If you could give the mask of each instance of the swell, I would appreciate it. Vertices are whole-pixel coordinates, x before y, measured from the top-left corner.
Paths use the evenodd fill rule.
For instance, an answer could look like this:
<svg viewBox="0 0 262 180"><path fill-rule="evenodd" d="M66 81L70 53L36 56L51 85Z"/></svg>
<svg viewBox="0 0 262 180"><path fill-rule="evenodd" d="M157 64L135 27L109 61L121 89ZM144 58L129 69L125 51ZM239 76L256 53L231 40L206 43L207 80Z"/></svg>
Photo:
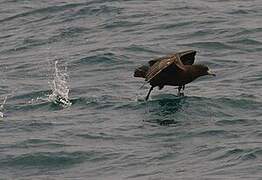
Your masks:
<svg viewBox="0 0 262 180"><path fill-rule="evenodd" d="M137 97L130 98L130 96L125 96L123 93L123 96L111 95L96 95L88 97L84 96L71 97L72 103L76 105L85 105L85 102L91 102L89 103L95 102L99 105L101 103L109 103L109 104L113 103L120 108L121 108L121 104L119 107L118 105L122 103L126 103L125 108L128 108L128 104L132 106L135 105L139 108L144 108L148 106L152 106L159 105L170 107L174 106L178 106L179 104L193 106L199 103L204 104L215 107L220 108L224 107L223 109L229 108L244 109L248 110L249 109L253 109L262 106L261 102L254 99L249 99L238 97L240 98L231 98L221 97L215 98L191 96L187 96L181 97L171 94L163 94L165 93L157 95L153 95L151 100L147 101L149 102L144 101L143 96ZM39 101L44 100L44 98L48 96L51 92L49 89L44 91L35 91L18 95L13 96L8 99L11 101L29 100L40 98ZM74 89L74 93L78 93L78 89ZM198 108L196 105L195 107L197 110Z"/></svg>
<svg viewBox="0 0 262 180"><path fill-rule="evenodd" d="M6 22L19 18L33 15L38 14L54 13L55 12L64 11L64 10L76 7L83 5L82 3L71 3L73 4L69 4L58 6L50 6L43 8L36 9L34 10L21 13L5 18L0 20L1 23Z"/></svg>
<svg viewBox="0 0 262 180"><path fill-rule="evenodd" d="M116 153L112 153L111 156L107 156L110 154L89 150L91 151L83 151L67 152L63 151L57 152L43 152L29 153L18 155L8 155L4 158L2 157L0 161L3 166L4 163L5 167L14 167L33 168L37 168L58 169L69 168L75 165L80 164L87 161L88 162L94 162L103 161L107 159L107 157L109 157L113 158Z"/></svg>
<svg viewBox="0 0 262 180"><path fill-rule="evenodd" d="M51 34L49 38L43 39L36 37L26 37L21 43L11 47L5 49L0 53L7 54L11 53L15 52L15 53L19 52L23 52L26 50L28 51L34 49L41 48L45 45L50 45L53 43L62 42L70 38L75 38L79 37L86 32L87 32L88 29L87 28L79 27L68 27L70 28L66 28L60 29L55 32L54 31L52 36Z"/></svg>
<svg viewBox="0 0 262 180"><path fill-rule="evenodd" d="M29 17L27 16L45 15L49 15L40 19L39 19L35 21L30 21L30 23L39 21L44 20L48 18L50 18L50 14L58 13L62 12L61 17L66 16L65 21L69 21L82 17L89 15L91 16L95 16L107 14L119 14L121 10L121 8L117 7L115 7L106 3L103 2L105 1L90 1L92 2L80 3L66 3L62 5L56 5L48 6L43 8L39 8L24 12L13 15L10 16L2 19L0 19L0 23L5 23L20 18ZM99 5L99 7L96 6Z"/></svg>
<svg viewBox="0 0 262 180"><path fill-rule="evenodd" d="M7 74L6 83L12 81L12 84L3 83L1 92L4 96L10 86L19 88L13 96L8 99L4 111L7 116L0 123L1 142L0 147L1 154L0 165L4 178L20 170L16 177L27 178L32 171L43 178L87 177L116 179L125 177L147 179L170 178L174 176L184 178L190 177L194 178L199 177L209 179L222 177L236 179L261 174L261 119L262 105L260 95L260 56L261 42L260 35L261 29L258 25L248 26L255 22L257 10L248 9L238 10L236 4L241 3L245 6L244 2L239 1L234 3L217 1L197 2L179 2L175 5L161 1L110 1L98 0L80 3L53 2L54 6L48 3L34 8L26 1L21 2L17 0L9 2L31 6L27 9L20 8L15 14L8 13L1 17L1 55L5 51L3 66ZM203 79L190 84L185 97L174 96L175 90L155 91L148 102L143 101L148 89L137 90L142 83L131 76L136 65L143 63L154 56L159 56L178 49L187 48L201 50L198 54L197 61L208 65L219 75L211 80ZM49 101L47 97L51 92L47 86L46 70L42 68L47 59L54 59L56 55L69 63L71 85L69 99L72 103L71 107L64 108ZM230 11L230 4L234 4L234 8ZM248 19L252 14L252 19Z"/></svg>
<svg viewBox="0 0 262 180"><path fill-rule="evenodd" d="M207 49L212 50L210 49L215 50L229 50L236 49L232 46L230 46L230 45L223 42L213 41L209 41L203 42L203 41L201 42L185 43L181 44L181 45L190 47L199 48Z"/></svg>

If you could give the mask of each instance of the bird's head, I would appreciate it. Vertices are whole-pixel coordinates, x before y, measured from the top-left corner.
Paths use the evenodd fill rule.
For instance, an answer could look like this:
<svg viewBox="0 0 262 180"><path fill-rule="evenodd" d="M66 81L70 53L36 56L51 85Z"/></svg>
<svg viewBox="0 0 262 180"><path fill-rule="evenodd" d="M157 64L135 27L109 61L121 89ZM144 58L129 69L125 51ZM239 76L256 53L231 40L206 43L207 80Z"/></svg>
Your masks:
<svg viewBox="0 0 262 180"><path fill-rule="evenodd" d="M134 73L134 77L141 77L145 78L147 72L149 68L148 66L144 65L142 66L141 66L135 69Z"/></svg>
<svg viewBox="0 0 262 180"><path fill-rule="evenodd" d="M197 71L199 76L209 75L214 76L216 76L216 74L212 73L208 67L204 65L194 65L196 70Z"/></svg>

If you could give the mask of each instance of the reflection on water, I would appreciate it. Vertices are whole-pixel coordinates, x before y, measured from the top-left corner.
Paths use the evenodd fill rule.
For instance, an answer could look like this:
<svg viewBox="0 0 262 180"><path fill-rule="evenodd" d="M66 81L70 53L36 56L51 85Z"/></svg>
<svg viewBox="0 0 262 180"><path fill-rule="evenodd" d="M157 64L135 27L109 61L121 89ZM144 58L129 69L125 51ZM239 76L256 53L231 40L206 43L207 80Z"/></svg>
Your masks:
<svg viewBox="0 0 262 180"><path fill-rule="evenodd" d="M184 111L183 107L187 106L186 99L185 97L176 97L178 96L166 97L167 95L160 95L162 96L157 98L157 100L149 101L147 105L148 107L147 106L148 112L147 110L148 119L144 121L150 122L157 123L160 125L169 125L176 124L179 122L176 117L176 114L182 111ZM161 97L163 96L165 96L165 97Z"/></svg>

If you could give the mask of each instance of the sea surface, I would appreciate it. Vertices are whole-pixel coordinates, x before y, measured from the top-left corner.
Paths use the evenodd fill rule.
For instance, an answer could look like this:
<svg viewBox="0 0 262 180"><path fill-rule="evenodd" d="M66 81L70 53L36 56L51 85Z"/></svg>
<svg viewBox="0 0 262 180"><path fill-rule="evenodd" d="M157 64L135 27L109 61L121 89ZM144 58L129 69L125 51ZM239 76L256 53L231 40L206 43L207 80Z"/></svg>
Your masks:
<svg viewBox="0 0 262 180"><path fill-rule="evenodd" d="M82 180L165 180L183 179L209 180L242 179L262 180L262 0L94 0L0 0L0 180L61 180L65 179ZM150 86L146 84L142 89L143 79L133 77L134 69L150 60L175 52L191 49L197 50L196 63L205 64L218 75L214 77L202 77L186 86L185 96L177 96L177 87L166 87L160 91L156 87L147 103L144 99Z"/></svg>

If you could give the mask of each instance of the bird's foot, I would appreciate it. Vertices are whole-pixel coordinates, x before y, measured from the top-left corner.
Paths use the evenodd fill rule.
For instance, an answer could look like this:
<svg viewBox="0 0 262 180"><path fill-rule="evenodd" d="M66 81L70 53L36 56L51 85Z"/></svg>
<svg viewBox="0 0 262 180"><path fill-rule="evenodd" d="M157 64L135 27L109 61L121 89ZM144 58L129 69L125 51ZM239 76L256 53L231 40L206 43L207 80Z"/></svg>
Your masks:
<svg viewBox="0 0 262 180"><path fill-rule="evenodd" d="M183 97L184 95L184 93L182 92L178 92L177 96Z"/></svg>
<svg viewBox="0 0 262 180"><path fill-rule="evenodd" d="M180 86L178 88L178 92L177 96L184 96L184 93L185 85ZM181 91L182 89L182 93Z"/></svg>

